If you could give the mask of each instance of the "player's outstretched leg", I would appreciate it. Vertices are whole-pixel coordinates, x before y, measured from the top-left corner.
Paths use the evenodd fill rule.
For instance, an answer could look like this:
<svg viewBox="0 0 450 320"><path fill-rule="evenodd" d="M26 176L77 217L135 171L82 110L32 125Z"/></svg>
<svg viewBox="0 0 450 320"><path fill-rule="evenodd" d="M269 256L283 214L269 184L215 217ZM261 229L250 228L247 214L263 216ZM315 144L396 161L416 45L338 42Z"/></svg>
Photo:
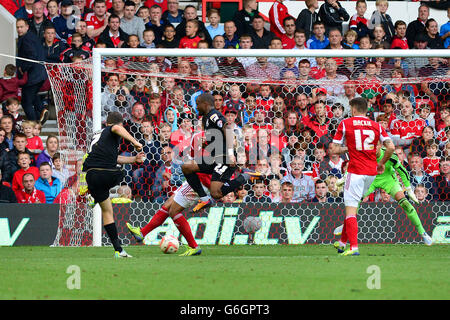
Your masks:
<svg viewBox="0 0 450 320"><path fill-rule="evenodd" d="M175 225L180 232L182 236L187 240L188 247L184 253L180 254L180 256L187 256L200 255L202 251L195 240L190 226L187 220L182 213L185 208L174 200L170 207L169 211L169 215L172 219Z"/></svg>
<svg viewBox="0 0 450 320"><path fill-rule="evenodd" d="M126 223L127 227L137 242L142 242L146 235L156 228L162 225L169 216L169 209L173 201L173 196L168 199L154 215L147 225L142 228L132 226L129 222Z"/></svg>
<svg viewBox="0 0 450 320"><path fill-rule="evenodd" d="M197 174L195 173L200 172L200 169L197 163L193 162L189 163L187 163L182 165L182 172L191 188L197 193L200 199L200 201L206 202L211 199L210 198L203 189L201 182Z"/></svg>
<svg viewBox="0 0 450 320"><path fill-rule="evenodd" d="M419 235L421 235L423 240L426 245L431 246L432 244L432 238L426 233L424 228L421 222L416 210L412 204L407 200L403 193L402 192L399 201L398 199L398 204L402 207L406 214L408 218L415 227L415 228ZM397 199L397 194L396 197Z"/></svg>
<svg viewBox="0 0 450 320"><path fill-rule="evenodd" d="M224 183L223 184L220 189L221 193L219 198L220 198L230 193L235 191L240 187L250 180L252 181L256 179L260 179L264 177L263 174L260 173L247 168L244 168L239 176L234 179Z"/></svg>
<svg viewBox="0 0 450 320"><path fill-rule="evenodd" d="M131 258L132 256L130 255L122 248L120 240L118 236L117 228L113 216L113 210L111 201L109 198L99 203L102 211L103 225L105 230L113 246L115 251L114 256L117 258Z"/></svg>

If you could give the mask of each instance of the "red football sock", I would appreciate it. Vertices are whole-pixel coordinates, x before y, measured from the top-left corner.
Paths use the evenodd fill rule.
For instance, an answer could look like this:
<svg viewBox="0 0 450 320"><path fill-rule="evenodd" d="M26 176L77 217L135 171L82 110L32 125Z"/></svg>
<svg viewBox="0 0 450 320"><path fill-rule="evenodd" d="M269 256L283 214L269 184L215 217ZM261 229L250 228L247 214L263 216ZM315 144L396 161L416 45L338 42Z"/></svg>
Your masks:
<svg viewBox="0 0 450 320"><path fill-rule="evenodd" d="M155 214L147 225L140 229L144 237L145 236L153 230L163 224L165 220L169 217L168 211L163 205Z"/></svg>
<svg viewBox="0 0 450 320"><path fill-rule="evenodd" d="M357 241L358 233L358 227L357 220L355 215L351 215L346 217L346 230L350 244L350 250L354 249L358 249L358 239Z"/></svg>
<svg viewBox="0 0 450 320"><path fill-rule="evenodd" d="M180 213L171 219L173 220L175 225L186 240L191 248L196 248L198 245L195 240L191 229L189 224L185 217Z"/></svg>
<svg viewBox="0 0 450 320"><path fill-rule="evenodd" d="M348 237L346 229L346 220L344 220L343 229L342 228L341 238L340 240L341 244L346 244L348 240Z"/></svg>

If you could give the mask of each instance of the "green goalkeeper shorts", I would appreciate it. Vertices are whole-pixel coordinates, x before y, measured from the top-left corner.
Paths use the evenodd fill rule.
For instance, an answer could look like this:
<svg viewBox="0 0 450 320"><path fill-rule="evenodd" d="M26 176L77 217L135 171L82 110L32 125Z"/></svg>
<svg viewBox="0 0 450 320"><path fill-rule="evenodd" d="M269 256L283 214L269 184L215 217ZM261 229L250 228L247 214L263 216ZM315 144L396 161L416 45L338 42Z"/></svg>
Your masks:
<svg viewBox="0 0 450 320"><path fill-rule="evenodd" d="M395 194L396 194L401 191L403 191L403 189L397 179L391 178L393 177L385 178L381 178L377 176L371 185L364 197L366 197L372 193L377 189L382 189L392 197L394 198Z"/></svg>

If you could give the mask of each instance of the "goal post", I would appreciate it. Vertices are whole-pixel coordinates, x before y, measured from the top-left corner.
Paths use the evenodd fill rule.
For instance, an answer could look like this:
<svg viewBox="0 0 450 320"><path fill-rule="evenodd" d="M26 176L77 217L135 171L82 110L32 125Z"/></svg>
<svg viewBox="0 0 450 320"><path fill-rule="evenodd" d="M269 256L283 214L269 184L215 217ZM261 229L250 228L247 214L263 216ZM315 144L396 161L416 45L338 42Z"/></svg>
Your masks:
<svg viewBox="0 0 450 320"><path fill-rule="evenodd" d="M194 58L224 58L228 57L241 58L252 58L265 57L270 59L291 57L299 59L308 59L312 61L317 58L335 58L344 59L348 58L363 59L371 58L375 59L380 58L388 59L392 58L415 59L437 58L444 59L450 58L450 50L401 50L397 49L387 50L302 50L256 49L197 49L193 50L185 49L133 49L123 48L119 49L99 48L94 48L91 60L83 62L83 67L92 71L90 82L85 86L91 86L92 102L92 116L91 128L86 128L90 133L100 130L102 126L102 119L104 112L102 104L102 97L106 80L104 78L104 74L115 74L123 76L124 81L129 82L128 89L134 86L138 77L155 78L159 82L154 86L162 90L165 79L175 78L177 85L182 87L186 99L185 104L192 110L188 100L192 99L196 90L200 90L198 83L205 81L214 81L214 73L202 74L199 69L196 74L185 75L174 72L159 71L159 72L150 71L150 62L144 59L140 61L132 59L135 57L165 57L175 64L179 61L186 60L193 64ZM296 79L261 79L248 76L242 77L232 75L222 76L219 81L229 85L237 84L240 88L241 93L247 94L250 90L246 90L246 83L253 88L265 83L269 84L273 93L281 87L296 87L289 92L294 100L296 96L305 92L309 94L318 88L332 88L336 85L342 87L349 81L361 90L357 90L360 95L366 89L375 89L375 95L387 95L386 87L398 83L408 85L412 83L418 84L415 88L419 91L422 82L431 80L429 76L416 75L399 79L388 78L384 75L389 73L395 68L393 67L381 75L377 84L369 83L363 78L358 77L345 81L341 79L328 81L321 78L310 78L304 81ZM302 152L287 154L292 159L299 155L310 157L309 169L312 177L315 169L320 174L322 168L314 166L314 159L313 150L305 150L306 146L315 146L323 140L315 130L307 125L302 125L313 136L311 141L307 141L305 136L296 136L297 142L293 143L304 148ZM98 205L92 211L92 246L100 246L106 241L102 235L102 222L101 211ZM142 215L135 219L142 227L149 215L144 213L145 208L151 207L154 211L160 204L160 199L153 195L144 201L144 209L136 205L132 208ZM274 118L284 119L284 126L288 124L287 114L290 108L286 108L280 114L267 109L268 121L271 128ZM329 102L325 101L327 117L332 117L331 107L340 101L334 95ZM431 97L422 97L422 93L414 92L414 97L418 99L414 103L414 109L422 103ZM430 76L440 82L448 82L450 77L448 73L439 72L439 76ZM136 176L130 176L133 185L139 185L139 188L146 188L150 186L140 181L141 176L135 181ZM65 100L56 101L57 109L61 111L60 116L64 117ZM195 90L189 87L184 87L183 82L198 82ZM53 89L55 96L61 95L61 92L57 92L56 79L51 79ZM105 60L114 60L116 68L111 68L105 66ZM146 196L146 190L133 190L141 198ZM57 74L62 77L69 77L60 70ZM226 228L227 221L223 220L220 228ZM293 226L285 225L282 230L286 230ZM173 97L168 98L172 92L166 92L168 101ZM192 221L203 221L202 218L196 218ZM71 68L71 64L66 64L65 68ZM436 103L432 111L437 112ZM241 241L238 234L236 244ZM313 182L318 179L317 175L313 177ZM286 218L286 224L293 221ZM447 96L442 101L450 100ZM292 105L297 108L295 100ZM86 136L86 144L90 138ZM224 241L222 237L217 243ZM119 67L125 64L129 67ZM79 113L85 112L80 108ZM258 91L251 94L258 95ZM240 125L244 128L243 121ZM289 147L289 141L285 141ZM266 186L266 194L269 186ZM171 230L171 226L165 227ZM307 91L302 91L306 87ZM273 104L273 99L269 102ZM293 151L288 149L288 153ZM381 199L380 194L377 199Z"/></svg>

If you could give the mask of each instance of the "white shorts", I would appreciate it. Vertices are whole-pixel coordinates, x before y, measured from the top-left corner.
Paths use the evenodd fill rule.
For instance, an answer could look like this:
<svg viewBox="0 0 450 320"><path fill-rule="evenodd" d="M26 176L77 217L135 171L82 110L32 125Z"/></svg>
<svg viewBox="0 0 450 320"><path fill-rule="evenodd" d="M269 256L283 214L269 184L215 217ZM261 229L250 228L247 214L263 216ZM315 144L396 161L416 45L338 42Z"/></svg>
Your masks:
<svg viewBox="0 0 450 320"><path fill-rule="evenodd" d="M361 175L351 173L347 173L344 189L344 200L345 206L353 207L357 208L364 195L368 190L370 186L376 177L377 176Z"/></svg>
<svg viewBox="0 0 450 320"><path fill-rule="evenodd" d="M193 190L189 184L185 181L175 192L174 199L175 202L184 208L188 208L198 203L199 198L198 194ZM211 195L209 191L206 187L202 185L203 188L207 195Z"/></svg>

